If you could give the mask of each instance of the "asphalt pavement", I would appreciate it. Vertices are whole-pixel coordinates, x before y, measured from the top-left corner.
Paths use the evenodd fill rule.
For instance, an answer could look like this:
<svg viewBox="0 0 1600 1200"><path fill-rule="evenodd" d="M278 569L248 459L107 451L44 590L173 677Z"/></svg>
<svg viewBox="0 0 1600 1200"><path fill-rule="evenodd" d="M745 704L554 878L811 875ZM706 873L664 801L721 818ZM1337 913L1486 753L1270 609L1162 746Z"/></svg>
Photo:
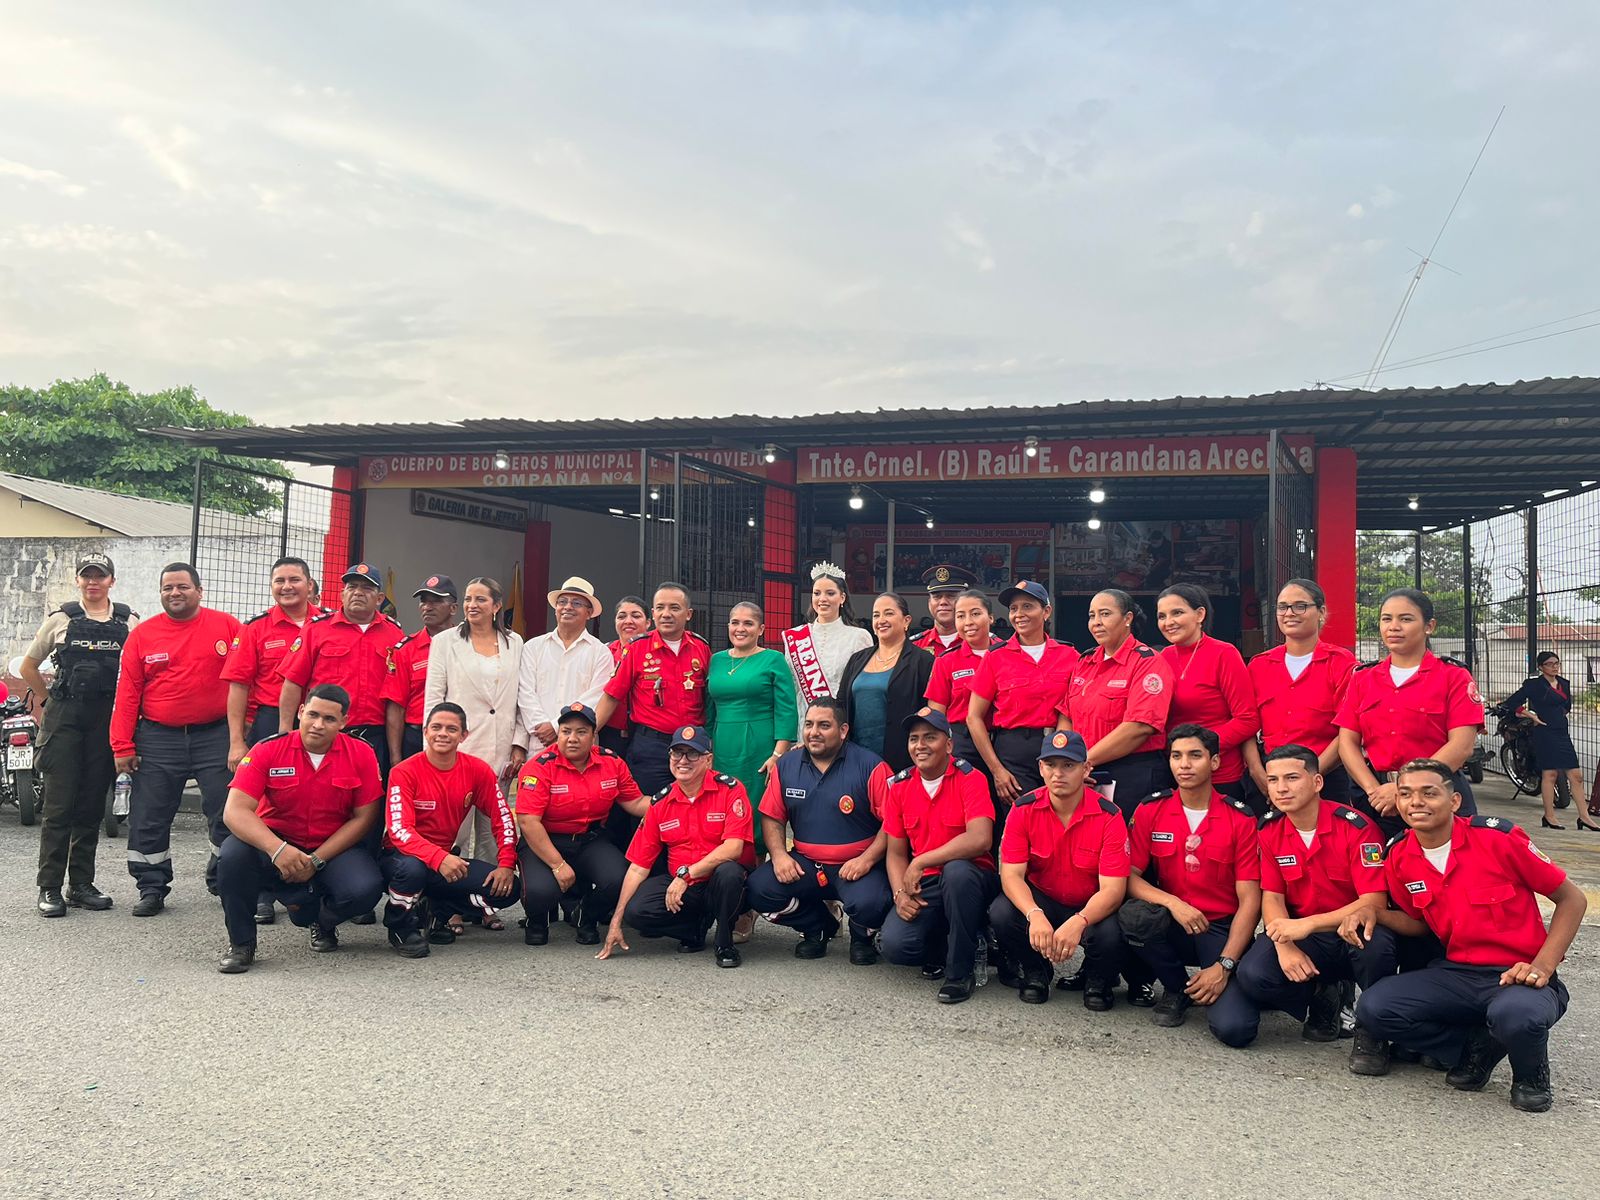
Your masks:
<svg viewBox="0 0 1600 1200"><path fill-rule="evenodd" d="M1551 1043L1557 1107L1541 1116L1511 1110L1504 1064L1482 1095L1455 1093L1432 1071L1408 1065L1377 1081L1347 1073L1348 1043L1307 1045L1287 1018L1268 1016L1256 1047L1232 1051L1213 1041L1199 1012L1181 1030L1154 1029L1142 1009L1089 1014L1074 993L1031 1008L994 982L967 1004L945 1008L912 969L849 966L840 948L818 963L795 960L792 934L763 925L737 971L634 937L632 953L602 964L561 925L547 948L524 948L517 930L473 933L422 961L401 961L386 948L381 927L343 928L340 953L316 956L287 921L262 932L258 966L242 977L215 973L224 938L219 909L200 883L207 850L198 815L181 813L174 845L178 886L163 916L135 920L119 841L102 842L100 885L117 897L116 910L45 921L33 911L36 832L0 815L0 993L10 1000L0 1035L0 1196L17 1197L591 1196L809 1196L1396 1197L1484 1193L1504 1197L1587 1195L1600 1168L1600 928L1585 927L1563 972L1574 998ZM1566 841L1540 839L1560 862Z"/></svg>

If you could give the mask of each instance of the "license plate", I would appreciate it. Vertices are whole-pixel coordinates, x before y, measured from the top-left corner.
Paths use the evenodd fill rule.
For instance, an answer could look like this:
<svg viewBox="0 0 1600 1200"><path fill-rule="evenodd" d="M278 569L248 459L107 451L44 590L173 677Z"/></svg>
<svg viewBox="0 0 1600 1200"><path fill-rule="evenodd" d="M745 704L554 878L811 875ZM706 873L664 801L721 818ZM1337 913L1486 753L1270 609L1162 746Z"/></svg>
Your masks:
<svg viewBox="0 0 1600 1200"><path fill-rule="evenodd" d="M31 770L33 766L34 747L30 746L7 746L6 763L8 770Z"/></svg>

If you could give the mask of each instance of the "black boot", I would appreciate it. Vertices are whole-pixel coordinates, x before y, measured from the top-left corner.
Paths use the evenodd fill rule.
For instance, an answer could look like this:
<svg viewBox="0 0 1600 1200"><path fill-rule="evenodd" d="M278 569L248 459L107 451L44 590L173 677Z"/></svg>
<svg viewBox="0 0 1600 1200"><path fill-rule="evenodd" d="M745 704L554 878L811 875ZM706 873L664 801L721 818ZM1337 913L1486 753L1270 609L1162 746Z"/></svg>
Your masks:
<svg viewBox="0 0 1600 1200"><path fill-rule="evenodd" d="M1525 1075L1519 1073L1513 1067L1513 1081L1510 1093L1510 1101L1513 1107L1521 1111L1538 1113L1548 1111L1553 1103L1553 1098L1548 1057L1544 1056L1537 1067Z"/></svg>
<svg viewBox="0 0 1600 1200"><path fill-rule="evenodd" d="M1308 1015L1302 1030L1304 1040L1315 1042L1330 1042L1338 1040L1340 1033L1339 1025L1340 1019L1341 985L1338 981L1318 983L1315 987L1308 1008Z"/></svg>
<svg viewBox="0 0 1600 1200"><path fill-rule="evenodd" d="M64 917L67 912L67 905L60 888L40 888L37 905L41 915L48 918Z"/></svg>
<svg viewBox="0 0 1600 1200"><path fill-rule="evenodd" d="M1451 1086L1460 1090L1479 1091L1486 1085L1494 1069L1507 1053L1504 1047L1494 1039L1487 1029L1480 1026L1469 1035L1466 1047L1458 1064L1446 1074L1446 1082Z"/></svg>
<svg viewBox="0 0 1600 1200"><path fill-rule="evenodd" d="M1391 1048L1389 1043L1374 1036L1358 1026L1354 1038L1349 1064L1350 1073L1366 1076L1383 1076L1388 1074L1390 1069Z"/></svg>

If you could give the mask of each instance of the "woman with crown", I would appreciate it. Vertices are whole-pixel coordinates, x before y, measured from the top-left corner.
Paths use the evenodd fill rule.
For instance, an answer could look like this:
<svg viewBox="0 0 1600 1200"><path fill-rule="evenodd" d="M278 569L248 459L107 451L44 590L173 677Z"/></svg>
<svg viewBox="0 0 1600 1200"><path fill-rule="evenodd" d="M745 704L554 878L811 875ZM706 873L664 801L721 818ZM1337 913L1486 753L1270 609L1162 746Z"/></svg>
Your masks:
<svg viewBox="0 0 1600 1200"><path fill-rule="evenodd" d="M795 679L800 720L803 724L806 708L818 697L836 695L846 665L853 654L875 643L869 632L846 619L844 613L848 599L843 568L825 560L811 569L813 622L783 631L782 638L783 652Z"/></svg>

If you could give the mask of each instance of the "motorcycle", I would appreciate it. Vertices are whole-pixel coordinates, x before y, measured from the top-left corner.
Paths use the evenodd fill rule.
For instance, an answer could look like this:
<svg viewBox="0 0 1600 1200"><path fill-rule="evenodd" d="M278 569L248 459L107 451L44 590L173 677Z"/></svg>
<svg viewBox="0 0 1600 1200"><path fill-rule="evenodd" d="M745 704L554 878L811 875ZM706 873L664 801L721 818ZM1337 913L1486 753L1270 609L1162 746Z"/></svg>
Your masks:
<svg viewBox="0 0 1600 1200"><path fill-rule="evenodd" d="M19 696L5 696L0 706L0 745L3 749L3 758L0 762L0 805L14 804L19 811L20 823L26 827L34 824L39 799L37 775L35 769L35 749L38 733L37 724L30 710L31 691Z"/></svg>
<svg viewBox="0 0 1600 1200"><path fill-rule="evenodd" d="M1535 724L1532 716L1522 716L1502 705L1493 705L1488 710L1498 721L1496 732L1501 741L1499 759L1502 770L1522 794L1538 796L1541 790L1541 772L1533 746L1531 732ZM1571 805L1570 785L1564 772L1557 775L1554 804L1559 810Z"/></svg>

